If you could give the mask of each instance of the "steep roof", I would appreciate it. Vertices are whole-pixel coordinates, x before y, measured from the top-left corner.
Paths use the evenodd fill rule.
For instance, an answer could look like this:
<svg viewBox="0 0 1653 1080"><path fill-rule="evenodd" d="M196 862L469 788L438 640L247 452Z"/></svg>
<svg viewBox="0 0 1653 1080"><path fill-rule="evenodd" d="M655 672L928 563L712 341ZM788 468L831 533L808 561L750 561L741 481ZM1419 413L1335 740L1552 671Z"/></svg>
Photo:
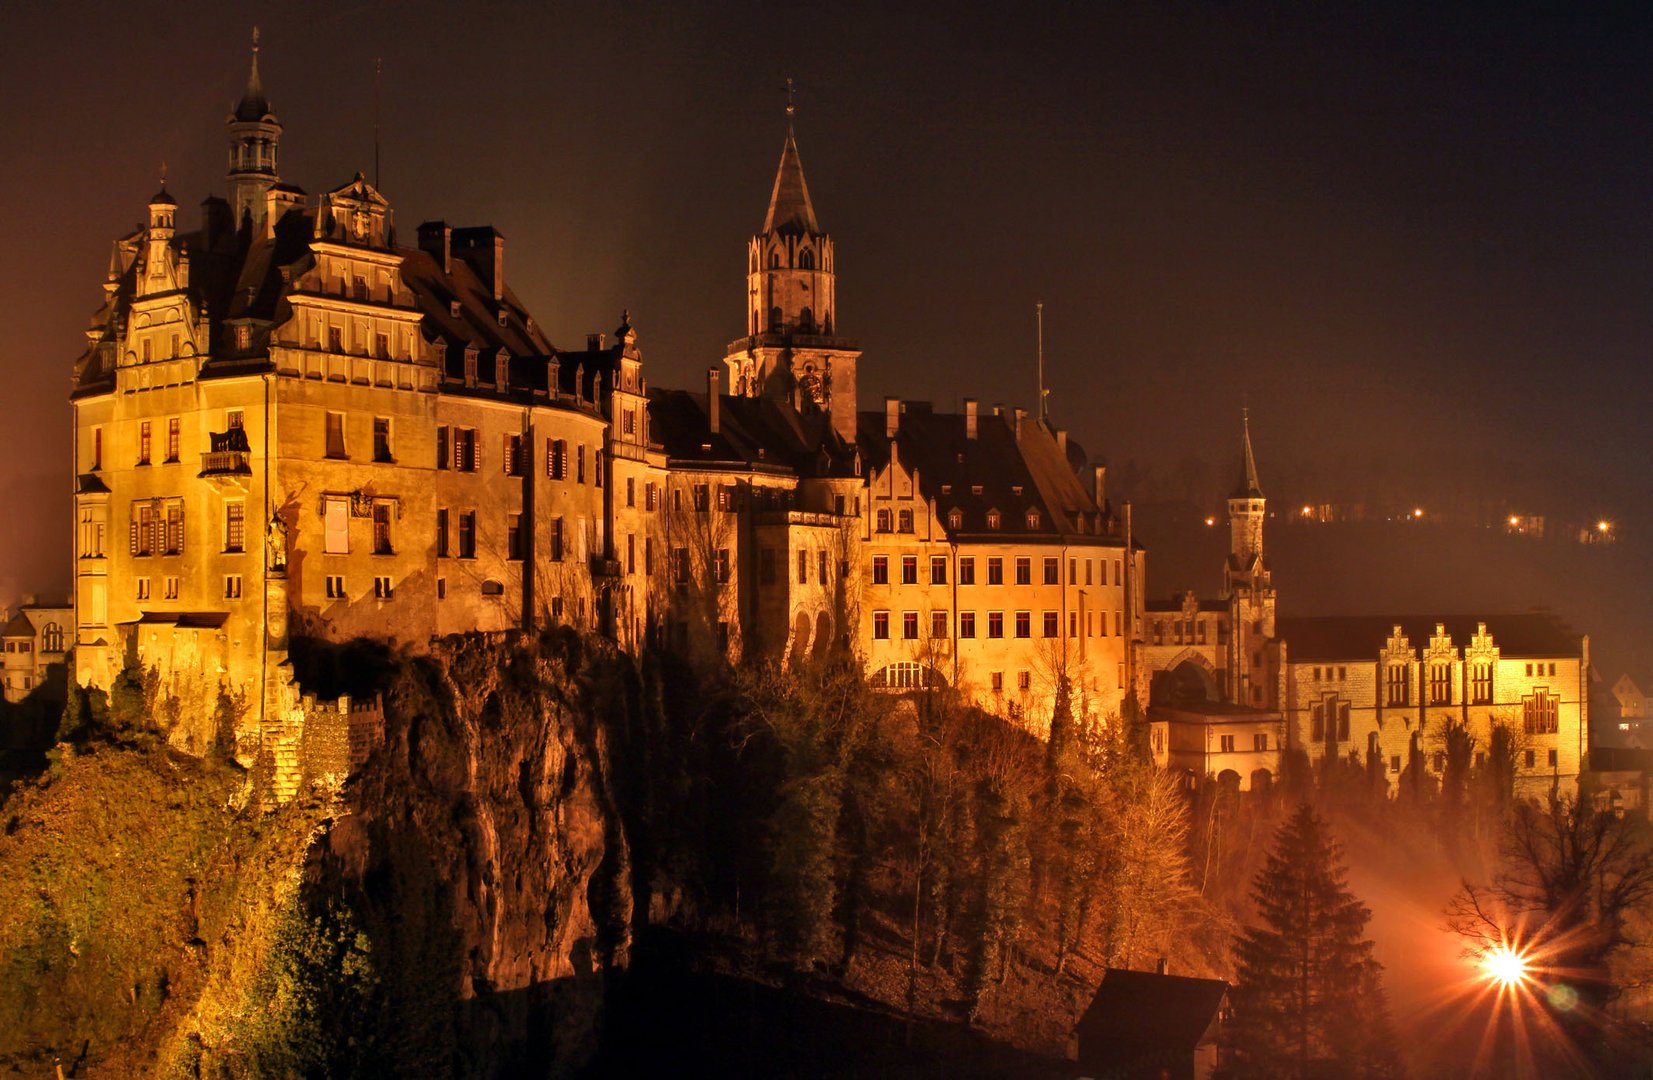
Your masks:
<svg viewBox="0 0 1653 1080"><path fill-rule="evenodd" d="M1192 1053L1216 1019L1229 986L1224 981L1107 968L1091 1004L1078 1022L1081 1062L1089 1066L1101 1060L1122 1065L1165 1054Z"/></svg>
<svg viewBox="0 0 1653 1080"><path fill-rule="evenodd" d="M654 388L649 391L651 433L674 462L735 463L745 467L791 472L803 478L848 474L853 470L854 450L837 436L826 413L801 414L785 403L774 399L719 395L719 432L710 432L707 394Z"/></svg>
<svg viewBox="0 0 1653 1080"><path fill-rule="evenodd" d="M797 235L816 235L820 231L805 180L794 135L789 131L785 142L762 232L766 234L775 232Z"/></svg>
<svg viewBox="0 0 1653 1080"><path fill-rule="evenodd" d="M1243 448L1241 474L1232 498L1264 498L1259 485L1254 454L1249 432L1249 419L1248 414L1243 417Z"/></svg>
<svg viewBox="0 0 1653 1080"><path fill-rule="evenodd" d="M247 84L242 97L234 109L233 118L239 122L259 122L267 116L273 119L273 113L262 86L258 68L258 30L254 28L251 65Z"/></svg>
<svg viewBox="0 0 1653 1080"><path fill-rule="evenodd" d="M1398 624L1416 650L1425 648L1435 632L1436 625L1441 623L1456 648L1468 646L1481 622L1504 657L1575 656L1581 653L1582 639L1553 614L1541 612L1520 614L1369 616L1326 616L1282 618L1277 621L1277 636L1286 642L1291 660L1370 660L1376 658Z"/></svg>
<svg viewBox="0 0 1653 1080"><path fill-rule="evenodd" d="M34 625L20 610L0 629L0 637L14 638L19 637L34 637L36 632Z"/></svg>
<svg viewBox="0 0 1653 1080"><path fill-rule="evenodd" d="M1021 420L1019 434L1013 415L979 415L975 439L970 437L965 415L934 413L925 402L906 402L898 423L895 452L906 467L918 469L920 491L944 517L956 507L962 515L962 526L955 533L980 537L1034 535L1053 538L1071 534L1098 535L1104 516L1077 475L1086 455L1070 440L1065 454L1049 428L1029 417ZM865 411L859 415L859 445L868 467L883 467L891 461L891 440L886 434L886 413ZM988 530L987 515L991 509L1001 513L999 529ZM1027 511L1039 510L1039 525L1028 528Z"/></svg>

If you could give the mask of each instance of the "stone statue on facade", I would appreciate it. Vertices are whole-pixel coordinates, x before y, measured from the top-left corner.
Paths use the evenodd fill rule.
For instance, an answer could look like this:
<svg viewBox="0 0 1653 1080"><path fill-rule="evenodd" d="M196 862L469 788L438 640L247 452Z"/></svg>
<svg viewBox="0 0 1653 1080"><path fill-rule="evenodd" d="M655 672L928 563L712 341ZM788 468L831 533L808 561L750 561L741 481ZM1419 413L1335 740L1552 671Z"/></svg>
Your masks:
<svg viewBox="0 0 1653 1080"><path fill-rule="evenodd" d="M278 512L272 516L267 529L267 544L269 559L269 569L277 571L285 571L287 565L288 543L288 526Z"/></svg>

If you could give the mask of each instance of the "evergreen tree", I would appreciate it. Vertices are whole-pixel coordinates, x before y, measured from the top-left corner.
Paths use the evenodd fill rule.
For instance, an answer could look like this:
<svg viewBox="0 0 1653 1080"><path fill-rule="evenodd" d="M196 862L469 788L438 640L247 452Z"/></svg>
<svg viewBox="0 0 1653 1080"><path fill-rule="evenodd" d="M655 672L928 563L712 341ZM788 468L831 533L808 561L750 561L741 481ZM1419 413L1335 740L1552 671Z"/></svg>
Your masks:
<svg viewBox="0 0 1653 1080"><path fill-rule="evenodd" d="M1238 977L1233 993L1234 1018L1227 1028L1229 1059L1225 1073L1232 1078L1386 1078L1400 1075L1372 943L1363 936L1371 912L1347 889L1339 845L1328 834L1324 823L1305 802L1279 830L1274 849L1255 881L1254 898L1264 925L1243 930L1236 942Z"/></svg>

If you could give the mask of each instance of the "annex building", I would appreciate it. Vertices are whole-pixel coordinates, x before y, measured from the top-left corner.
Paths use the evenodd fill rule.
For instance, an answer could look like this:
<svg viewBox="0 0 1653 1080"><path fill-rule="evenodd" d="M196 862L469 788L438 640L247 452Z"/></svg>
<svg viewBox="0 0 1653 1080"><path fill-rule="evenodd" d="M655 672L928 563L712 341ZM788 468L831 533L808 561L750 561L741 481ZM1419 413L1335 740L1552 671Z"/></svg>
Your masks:
<svg viewBox="0 0 1653 1080"><path fill-rule="evenodd" d="M229 117L226 193L205 198L187 228L165 184L149 201L145 225L116 241L73 384L76 553L72 618L73 678L103 688L132 660L154 669L179 716L208 718L230 703L238 759L272 768L280 791L303 782L317 723L362 723L363 703L315 703L295 684L287 650L292 637L381 638L416 650L436 636L568 625L607 636L625 650L670 646L710 664L755 659L791 665L845 649L887 690L952 685L984 708L1042 730L1063 679L1083 712L1106 717L1154 701L1156 749L1166 763L1201 776L1234 773L1243 787L1277 773L1283 745L1340 753L1374 744L1385 758L1429 743L1434 703L1423 696L1447 645L1458 650L1451 704L1475 713L1479 658L1494 655L1500 709L1554 693L1553 730L1528 740L1544 771L1576 772L1584 643L1568 636L1507 638L1495 619L1473 640L1400 626L1360 656L1331 656L1353 637L1310 633L1275 617L1275 593L1261 552L1265 507L1246 435L1243 489L1229 502L1232 548L1223 598L1144 607L1145 554L1106 500L1103 472L1048 417L965 399L962 413L945 414L920 401L861 402L856 389L861 350L838 319L835 244L816 216L790 123L762 226L746 243L746 306L735 338L695 389L651 387L631 319L573 349L552 343L508 282L504 238L492 228L430 221L402 230L389 200L362 176L312 195L280 175L282 126L261 85L255 44L248 86ZM186 725L169 734L180 747L203 749L216 733ZM1402 663L1417 696L1391 701L1392 671ZM1517 660L1540 666L1523 684L1512 675ZM1311 674L1344 669L1346 682Z"/></svg>

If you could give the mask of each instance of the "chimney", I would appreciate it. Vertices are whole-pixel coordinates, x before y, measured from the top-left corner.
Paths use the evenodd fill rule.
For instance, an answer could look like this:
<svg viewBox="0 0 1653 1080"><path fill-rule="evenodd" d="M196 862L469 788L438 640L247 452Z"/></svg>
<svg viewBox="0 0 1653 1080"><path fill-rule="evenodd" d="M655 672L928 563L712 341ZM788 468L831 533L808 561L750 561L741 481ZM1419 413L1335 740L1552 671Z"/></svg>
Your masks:
<svg viewBox="0 0 1653 1080"><path fill-rule="evenodd" d="M966 438L973 440L977 438L978 430L978 399L966 397L964 401Z"/></svg>
<svg viewBox="0 0 1653 1080"><path fill-rule="evenodd" d="M497 302L503 298L503 256L504 238L490 225L452 230L451 245L453 251L464 256L478 277L490 287L493 299Z"/></svg>
<svg viewBox="0 0 1653 1080"><path fill-rule="evenodd" d="M587 350L591 352L596 352L600 351L602 347L603 335L599 333L589 333L587 336Z"/></svg>
<svg viewBox="0 0 1653 1080"><path fill-rule="evenodd" d="M886 438L893 438L897 435L899 428L899 420L901 408L900 399L893 397L886 397Z"/></svg>
<svg viewBox="0 0 1653 1080"><path fill-rule="evenodd" d="M720 432L720 392L719 383L720 373L718 367L708 367L707 372L709 430L713 435Z"/></svg>
<svg viewBox="0 0 1653 1080"><path fill-rule="evenodd" d="M452 228L444 221L439 220L422 223L418 229L418 247L430 255L437 262L443 274L451 274Z"/></svg>
<svg viewBox="0 0 1653 1080"><path fill-rule="evenodd" d="M1160 957L1157 962L1156 970L1157 974L1163 976L1168 974L1168 960L1164 957Z"/></svg>
<svg viewBox="0 0 1653 1080"><path fill-rule="evenodd" d="M1019 441L1022 433L1022 424L1027 415L1027 411L1019 407L1013 410L1013 431Z"/></svg>
<svg viewBox="0 0 1653 1080"><path fill-rule="evenodd" d="M1105 481L1106 465L1098 464L1093 467L1093 498L1099 510L1103 507L1105 499Z"/></svg>
<svg viewBox="0 0 1653 1080"><path fill-rule="evenodd" d="M1055 433L1056 441L1060 451L1066 458L1067 450L1067 432L1063 429L1057 429Z"/></svg>

